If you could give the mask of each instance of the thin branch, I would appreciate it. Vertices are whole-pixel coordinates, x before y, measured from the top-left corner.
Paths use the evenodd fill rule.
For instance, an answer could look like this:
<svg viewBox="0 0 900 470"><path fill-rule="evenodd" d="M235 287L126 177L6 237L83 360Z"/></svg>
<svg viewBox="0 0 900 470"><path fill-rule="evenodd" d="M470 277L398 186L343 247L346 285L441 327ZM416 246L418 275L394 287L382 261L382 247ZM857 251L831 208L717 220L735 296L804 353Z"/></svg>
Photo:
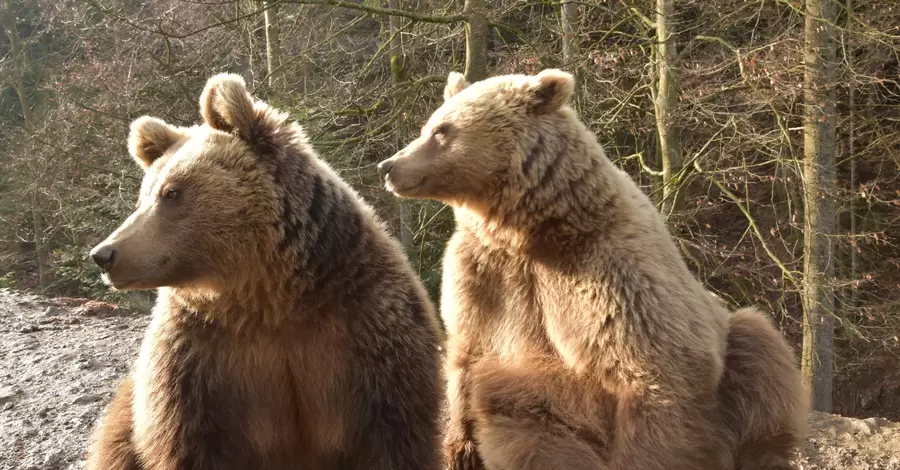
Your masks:
<svg viewBox="0 0 900 470"><path fill-rule="evenodd" d="M275 1L270 3L266 3L263 7L241 16L236 17L232 19L214 23L186 33L178 34L165 31L160 27L152 29L142 26L125 17L118 14L109 9L102 6L95 0L85 0L92 6L102 13L107 15L132 27L139 30L150 33L159 34L168 38L180 39L184 39L218 27L225 26L265 12L267 10L285 2L281 1Z"/></svg>
<svg viewBox="0 0 900 470"><path fill-rule="evenodd" d="M395 16L402 17L421 22L444 24L451 24L466 21L467 17L461 14L442 16L429 15L411 11L389 8L385 8L342 0L284 0L277 3L286 3L312 5L328 5L360 11L372 14Z"/></svg>
<svg viewBox="0 0 900 470"><path fill-rule="evenodd" d="M733 202L744 215L757 238L760 242L764 250L772 261L781 269L783 276L787 279L798 289L800 289L800 283L794 274L768 245L755 219L739 197L727 188L727 186L717 180L710 174L701 167L699 161L695 160L693 165L698 173L709 175L709 180L724 194Z"/></svg>

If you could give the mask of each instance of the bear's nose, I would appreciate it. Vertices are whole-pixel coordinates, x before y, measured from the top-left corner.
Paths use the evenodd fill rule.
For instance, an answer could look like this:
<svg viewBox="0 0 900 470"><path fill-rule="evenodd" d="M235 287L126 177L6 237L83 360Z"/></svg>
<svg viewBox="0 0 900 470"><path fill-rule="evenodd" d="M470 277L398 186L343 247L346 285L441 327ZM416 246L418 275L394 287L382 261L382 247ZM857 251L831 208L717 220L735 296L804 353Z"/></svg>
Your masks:
<svg viewBox="0 0 900 470"><path fill-rule="evenodd" d="M116 250L110 245L103 245L93 249L90 255L93 260L102 270L107 271L111 270L116 260Z"/></svg>
<svg viewBox="0 0 900 470"><path fill-rule="evenodd" d="M391 170L393 163L390 159L387 159L378 164L377 168L382 177L386 176Z"/></svg>

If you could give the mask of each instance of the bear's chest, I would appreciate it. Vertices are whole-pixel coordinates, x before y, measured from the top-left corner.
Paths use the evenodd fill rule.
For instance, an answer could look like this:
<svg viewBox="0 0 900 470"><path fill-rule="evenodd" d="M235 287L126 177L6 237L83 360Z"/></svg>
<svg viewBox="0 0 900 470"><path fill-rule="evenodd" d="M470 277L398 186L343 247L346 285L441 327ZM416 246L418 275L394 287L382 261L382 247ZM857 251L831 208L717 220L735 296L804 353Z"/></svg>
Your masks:
<svg viewBox="0 0 900 470"><path fill-rule="evenodd" d="M234 338L196 327L187 326L164 316L157 316L152 323L144 340L134 371L134 390L133 407L135 444L143 455L177 457L177 450L201 445L212 437L253 451L259 458L282 455L289 444L299 442L297 398L290 377L287 355L269 338Z"/></svg>
<svg viewBox="0 0 900 470"><path fill-rule="evenodd" d="M538 299L538 290L530 268L527 263L514 260L503 260L482 270L482 275L491 277L493 282L483 283L485 290L479 295L485 299L492 299L482 304L485 309L477 328L483 332L487 351L501 358L512 361L526 360L531 357L552 355L553 353L544 331L541 311Z"/></svg>

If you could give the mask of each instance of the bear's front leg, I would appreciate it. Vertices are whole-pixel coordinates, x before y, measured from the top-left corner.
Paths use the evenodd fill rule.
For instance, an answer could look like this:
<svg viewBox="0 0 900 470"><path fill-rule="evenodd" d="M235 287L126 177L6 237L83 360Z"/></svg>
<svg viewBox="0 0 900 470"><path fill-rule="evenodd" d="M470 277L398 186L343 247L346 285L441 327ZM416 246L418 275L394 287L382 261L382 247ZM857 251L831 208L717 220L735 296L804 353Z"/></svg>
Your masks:
<svg viewBox="0 0 900 470"><path fill-rule="evenodd" d="M145 470L231 470L263 468L263 463L248 440L246 415L239 402L228 398L228 393L219 385L197 381L194 385L182 387L180 391L168 390L164 406L153 404L144 408L153 415L143 433L138 433L137 442Z"/></svg>
<svg viewBox="0 0 900 470"><path fill-rule="evenodd" d="M268 389L275 386L271 380L261 380L256 367L256 372L227 352L252 350L253 342L245 341L239 348L228 334L217 328L205 326L201 320L182 312L172 313L161 311L159 302L135 368L134 439L144 470L221 470L262 468L259 456L248 435L257 409L252 406L254 400L263 400L261 393L249 385L263 382Z"/></svg>
<svg viewBox="0 0 900 470"><path fill-rule="evenodd" d="M484 470L484 465L477 451L474 436L474 424L470 409L471 381L471 366L462 352L450 350L448 360L448 390L449 420L444 441L444 454L449 470Z"/></svg>
<svg viewBox="0 0 900 470"><path fill-rule="evenodd" d="M132 414L133 380L130 375L121 381L107 409L102 422L94 434L87 456L86 470L142 470L133 440L133 418Z"/></svg>
<svg viewBox="0 0 900 470"><path fill-rule="evenodd" d="M555 469L578 470L608 470L609 451L614 433L611 428L611 398L589 380L571 373L555 358L545 361L538 357L533 357L521 364L503 363L495 357L479 361L472 369L471 409L476 423L475 432L479 445L480 456L488 470L536 470Z"/></svg>

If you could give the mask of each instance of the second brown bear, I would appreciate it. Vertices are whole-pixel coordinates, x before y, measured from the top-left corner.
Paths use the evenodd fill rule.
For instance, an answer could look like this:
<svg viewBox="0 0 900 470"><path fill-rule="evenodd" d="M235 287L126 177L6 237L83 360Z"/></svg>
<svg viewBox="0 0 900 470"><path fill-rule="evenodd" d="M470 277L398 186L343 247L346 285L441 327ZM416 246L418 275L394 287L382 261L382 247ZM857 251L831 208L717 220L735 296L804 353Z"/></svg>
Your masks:
<svg viewBox="0 0 900 470"><path fill-rule="evenodd" d="M437 199L453 206L458 227L446 249L441 310L450 338L448 349L450 424L444 451L452 469L672 470L789 469L791 457L805 431L807 401L793 354L785 340L763 315L749 308L731 313L693 277L650 198L606 157L598 142L567 105L573 90L573 76L553 69L531 76L509 74L468 85L459 74L450 73L443 105L430 117L418 139L380 165L388 189L401 196Z"/></svg>

